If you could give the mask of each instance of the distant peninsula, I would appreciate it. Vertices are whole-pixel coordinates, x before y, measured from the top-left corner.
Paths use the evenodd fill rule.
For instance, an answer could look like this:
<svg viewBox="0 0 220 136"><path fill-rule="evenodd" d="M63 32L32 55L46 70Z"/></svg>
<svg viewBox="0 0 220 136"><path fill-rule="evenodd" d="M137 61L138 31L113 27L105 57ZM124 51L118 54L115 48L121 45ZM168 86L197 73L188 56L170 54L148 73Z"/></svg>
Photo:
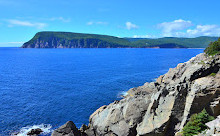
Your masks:
<svg viewBox="0 0 220 136"><path fill-rule="evenodd" d="M69 32L62 32L42 31L44 32L39 32L35 34L35 35L32 39L27 42L23 44L21 48L203 48L207 47L210 42L216 41L219 37L211 37L205 36L193 38L180 38L174 37L154 38L156 39L148 38L121 38L113 36L104 35L92 34L75 33Z"/></svg>

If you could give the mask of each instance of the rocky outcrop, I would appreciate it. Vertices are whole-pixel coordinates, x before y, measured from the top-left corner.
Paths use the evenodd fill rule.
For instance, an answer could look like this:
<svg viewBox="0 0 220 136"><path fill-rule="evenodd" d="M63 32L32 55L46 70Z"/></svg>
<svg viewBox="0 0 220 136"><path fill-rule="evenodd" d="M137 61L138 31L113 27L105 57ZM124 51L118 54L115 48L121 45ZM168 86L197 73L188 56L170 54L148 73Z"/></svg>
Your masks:
<svg viewBox="0 0 220 136"><path fill-rule="evenodd" d="M166 74L159 77L155 82L147 83L139 87L130 89L124 99L112 103L106 106L103 106L96 111L90 116L88 128L84 131L90 131L91 133L86 135L107 136L173 136L177 132L181 130L192 114L201 112L205 108L209 114L215 116L219 115L220 109L219 111L220 103L219 105L220 95L220 55L212 56L208 56L202 53L184 63L178 64L176 68L170 69Z"/></svg>
<svg viewBox="0 0 220 136"><path fill-rule="evenodd" d="M54 131L52 134L52 136L81 136L81 132L77 129L75 125L72 121L68 121L67 123L55 130Z"/></svg>
<svg viewBox="0 0 220 136"><path fill-rule="evenodd" d="M38 128L34 129L32 129L26 134L29 136L36 136L42 133L44 131L42 129Z"/></svg>
<svg viewBox="0 0 220 136"><path fill-rule="evenodd" d="M127 136L130 135L136 135L136 129L138 122L141 122L143 116L146 111L148 106L150 103L150 96L146 96L142 94L141 94L134 97L129 97L124 99L120 101L116 101L113 103L109 105L97 110L95 113L90 116L90 127L92 127L95 131L97 136L98 135L108 134L115 135Z"/></svg>

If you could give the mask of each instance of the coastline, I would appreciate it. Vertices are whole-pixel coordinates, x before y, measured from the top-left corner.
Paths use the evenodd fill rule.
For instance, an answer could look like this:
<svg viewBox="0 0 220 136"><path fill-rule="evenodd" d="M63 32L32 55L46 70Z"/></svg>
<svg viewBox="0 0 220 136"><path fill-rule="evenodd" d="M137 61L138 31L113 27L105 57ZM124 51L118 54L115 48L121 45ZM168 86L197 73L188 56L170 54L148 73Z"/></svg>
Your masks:
<svg viewBox="0 0 220 136"><path fill-rule="evenodd" d="M146 83L142 86L128 90L126 96L119 101L116 101L108 105L105 105L96 110L89 118L89 125L83 125L79 130L74 127L73 131L74 135L79 135L84 134L85 136L106 135L110 136L115 134L121 136L129 135L131 136L148 135L146 136L159 135L163 136L172 135L182 130L184 125L192 114L200 112L204 107L208 112L208 113L217 117L220 111L218 108L220 104L214 105L215 108L209 108L211 102L220 99L220 75L219 71L220 63L220 58L219 54L214 57L208 57L203 53L192 58L187 62L178 64L176 68L171 68L166 74L162 75L154 82ZM63 133L68 128L67 124L75 124L72 122L68 122L54 131L52 136L60 136L61 131ZM213 72L217 74L213 77L209 75ZM212 89L216 87L216 91ZM200 92L205 89L205 92ZM198 72L201 74L194 74ZM175 118L177 121L173 122ZM167 107L167 109L163 108Z"/></svg>

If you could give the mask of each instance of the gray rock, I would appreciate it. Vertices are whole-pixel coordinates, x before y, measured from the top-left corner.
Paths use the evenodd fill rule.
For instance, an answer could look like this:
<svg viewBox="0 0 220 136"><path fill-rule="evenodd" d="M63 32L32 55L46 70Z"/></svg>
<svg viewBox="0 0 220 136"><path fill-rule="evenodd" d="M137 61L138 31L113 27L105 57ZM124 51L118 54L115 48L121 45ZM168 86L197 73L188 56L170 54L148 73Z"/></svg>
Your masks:
<svg viewBox="0 0 220 136"><path fill-rule="evenodd" d="M92 129L89 129L85 130L82 136L96 136L95 131Z"/></svg>
<svg viewBox="0 0 220 136"><path fill-rule="evenodd" d="M27 135L32 135L30 136L37 135L38 135L43 132L43 130L39 128L35 129L30 129L32 130L28 132Z"/></svg>
<svg viewBox="0 0 220 136"><path fill-rule="evenodd" d="M84 131L87 130L89 127L87 125L83 124L80 128L81 133L82 132L86 132Z"/></svg>
<svg viewBox="0 0 220 136"><path fill-rule="evenodd" d="M202 53L191 59L187 62L178 64L176 68L171 68L166 74L159 77L155 82L147 83L139 87L130 89L124 99L112 103L101 107L90 116L88 128L84 129L84 127L80 130L85 134L89 136L161 136L173 136L177 132L181 130L192 114L201 112L205 108L208 113L216 117L220 114L220 69L220 55L210 57ZM217 73L212 75L211 73Z"/></svg>
<svg viewBox="0 0 220 136"><path fill-rule="evenodd" d="M64 125L53 131L52 136L81 136L81 132L77 129L75 125L72 121L69 121L64 124Z"/></svg>
<svg viewBox="0 0 220 136"><path fill-rule="evenodd" d="M177 132L181 130L191 115L200 112L204 107L212 115L219 115L219 105L220 71L219 73L220 62L219 55L212 57L207 56L204 54L200 54L186 62L178 64L176 68L170 69L166 74L159 77L156 82L146 83L142 86L130 89L125 98L116 103L112 103L99 109L90 116L90 126L92 127L97 135L112 135L112 134L120 136L134 135L165 136L173 135ZM216 73L216 76L208 76L212 73Z"/></svg>
<svg viewBox="0 0 220 136"><path fill-rule="evenodd" d="M220 117L219 115L216 119L207 123L206 122L206 127L207 125L209 129L206 130L200 134L197 135L200 136L220 136Z"/></svg>
<svg viewBox="0 0 220 136"><path fill-rule="evenodd" d="M139 95L135 95L135 97L130 97L123 99L117 103L113 103L107 106L105 106L104 110L102 107L95 112L90 117L90 126L95 130L97 135L107 134L112 132L116 135L126 136L132 133L130 132L135 133L133 130L136 126L142 119L143 114L146 112L148 105L150 101L150 97L145 97L145 96L141 94Z"/></svg>

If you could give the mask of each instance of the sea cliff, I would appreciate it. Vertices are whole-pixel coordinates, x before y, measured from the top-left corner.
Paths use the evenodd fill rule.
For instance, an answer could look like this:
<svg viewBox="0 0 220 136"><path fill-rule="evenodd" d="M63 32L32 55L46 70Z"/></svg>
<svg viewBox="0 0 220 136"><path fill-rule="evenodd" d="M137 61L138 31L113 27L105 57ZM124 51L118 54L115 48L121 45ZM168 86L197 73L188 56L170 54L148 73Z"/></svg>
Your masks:
<svg viewBox="0 0 220 136"><path fill-rule="evenodd" d="M112 36L107 35L89 34L80 33L64 32L55 32L47 31L45 32L40 32L36 33L34 37L30 40L27 42L23 44L21 48L203 48L207 47L209 43L214 41L218 39L217 37L205 37L205 36L194 38L178 38L174 37L154 38L155 39L149 38L123 38Z"/></svg>
<svg viewBox="0 0 220 136"><path fill-rule="evenodd" d="M114 102L108 105L105 105L96 110L90 117L88 126L84 125L78 130L72 121L68 122L64 125L53 132L51 136L70 136L74 135L78 136L82 135L93 136L162 136L172 136L183 129L184 126L187 122L192 114L201 112L204 108L211 116L217 117L220 113L220 103L219 105L220 97L220 55L209 56L203 53L192 58L187 62L178 64L176 68L172 68L165 74L160 76L155 82L147 83L139 87L130 89L122 100Z"/></svg>

